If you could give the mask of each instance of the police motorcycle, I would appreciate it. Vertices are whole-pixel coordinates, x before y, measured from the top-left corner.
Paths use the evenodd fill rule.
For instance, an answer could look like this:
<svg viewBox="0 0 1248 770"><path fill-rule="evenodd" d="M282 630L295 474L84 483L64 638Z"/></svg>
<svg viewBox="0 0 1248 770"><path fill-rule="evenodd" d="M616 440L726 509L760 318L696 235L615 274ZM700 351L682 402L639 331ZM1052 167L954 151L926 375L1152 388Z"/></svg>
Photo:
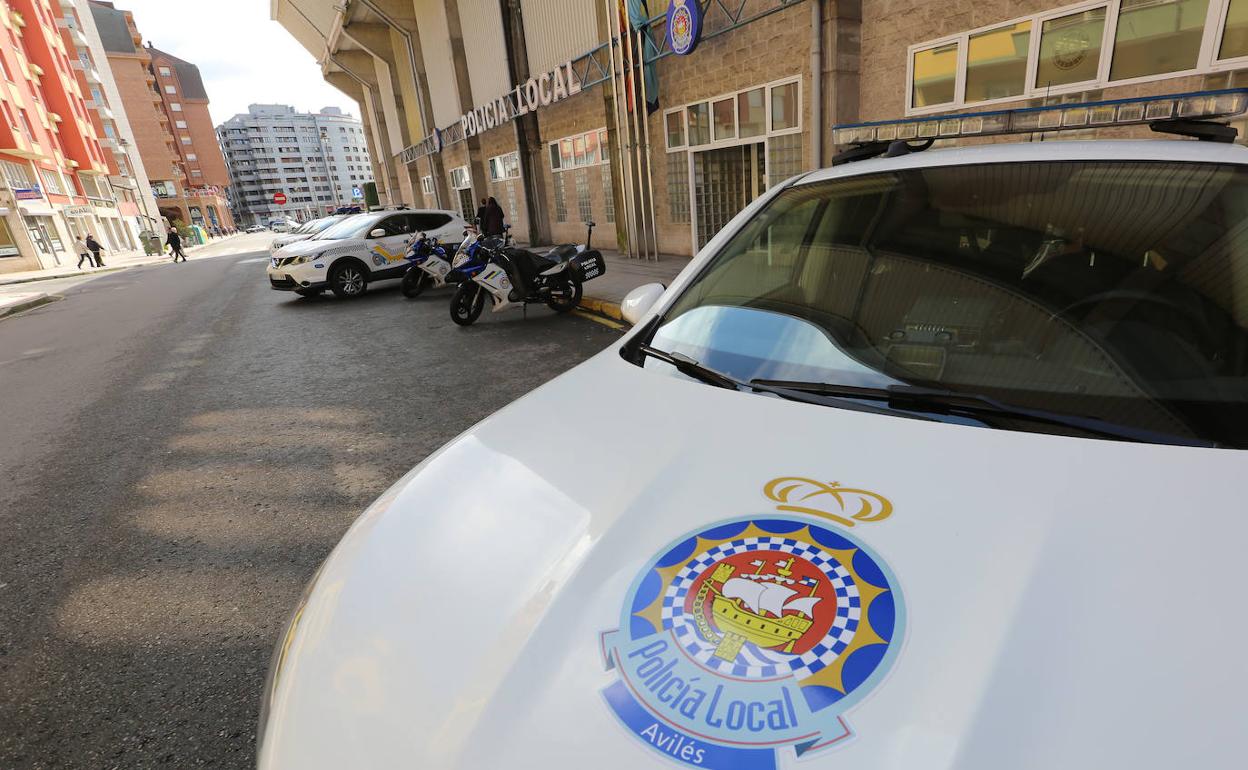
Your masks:
<svg viewBox="0 0 1248 770"><path fill-rule="evenodd" d="M424 232L408 248L405 259L412 263L401 281L401 291L404 297L411 299L417 297L428 287L440 288L447 285L446 277L452 268L453 246L449 249L435 238L428 237Z"/></svg>
<svg viewBox="0 0 1248 770"><path fill-rule="evenodd" d="M468 279L458 285L451 301L450 312L452 320L458 325L467 326L475 322L482 312L487 294L492 299L492 313L517 305L526 311L529 304L545 304L557 313L566 313L576 308L581 300L583 282L605 274L605 261L600 252L590 247L594 222L587 223L587 237L585 245L563 244L552 248L543 254L507 245L508 239L476 237L474 259L484 255L485 264L463 275Z"/></svg>

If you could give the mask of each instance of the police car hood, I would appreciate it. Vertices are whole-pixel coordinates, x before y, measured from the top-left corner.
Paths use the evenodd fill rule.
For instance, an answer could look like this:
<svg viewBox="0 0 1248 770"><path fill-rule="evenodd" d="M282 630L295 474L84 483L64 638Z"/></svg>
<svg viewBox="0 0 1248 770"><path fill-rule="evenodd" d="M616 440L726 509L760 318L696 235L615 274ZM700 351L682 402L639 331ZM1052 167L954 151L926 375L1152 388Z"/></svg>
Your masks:
<svg viewBox="0 0 1248 770"><path fill-rule="evenodd" d="M360 518L326 562L282 650L261 755L261 768L635 768L646 767L958 768L1231 767L1243 734L1248 615L1242 611L1245 522L1241 493L1230 485L1245 475L1244 453L1058 437L859 413L725 390L633 366L610 349L467 431L405 477ZM886 581L893 598L859 621L860 642L876 650L829 687L814 739L784 732L800 703L737 709L743 746L777 735L761 755L712 754L713 738L748 678L707 658L699 680L663 687L662 668L680 640L659 632L672 646L609 666L606 651L632 634L648 635L664 616L651 572L669 580L685 558L721 559L750 516L784 548L785 535L840 555L868 603ZM658 696L690 699L700 688L706 698L685 714ZM636 709L611 700L625 677ZM758 570L775 575L785 564L777 557ZM836 688L857 689L842 708ZM662 664L637 673L651 654Z"/></svg>
<svg viewBox="0 0 1248 770"><path fill-rule="evenodd" d="M311 238L313 234L307 233L292 233L280 236L274 239L273 243L276 249L298 242L307 240Z"/></svg>

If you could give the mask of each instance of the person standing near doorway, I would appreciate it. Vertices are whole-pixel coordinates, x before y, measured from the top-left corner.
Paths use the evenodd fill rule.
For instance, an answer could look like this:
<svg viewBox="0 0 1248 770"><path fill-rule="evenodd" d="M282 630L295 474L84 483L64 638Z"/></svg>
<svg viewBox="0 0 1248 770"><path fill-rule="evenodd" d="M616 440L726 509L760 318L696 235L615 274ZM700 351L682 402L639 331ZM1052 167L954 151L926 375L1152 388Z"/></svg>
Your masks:
<svg viewBox="0 0 1248 770"><path fill-rule="evenodd" d="M494 197L492 196L487 199L484 209L485 214L482 218L482 232L488 236L500 236L504 235L505 213Z"/></svg>
<svg viewBox="0 0 1248 770"><path fill-rule="evenodd" d="M95 265L88 246L83 240L81 236L75 236L74 246L79 257L77 267L81 268L84 261L87 261L89 267Z"/></svg>
<svg viewBox="0 0 1248 770"><path fill-rule="evenodd" d="M85 241L85 245L89 250L95 263L96 268L105 266L100 256L102 248L101 244L96 240L92 234L88 234Z"/></svg>
<svg viewBox="0 0 1248 770"><path fill-rule="evenodd" d="M177 263L179 256L184 263L188 259L182 250L181 245L181 237L175 228L171 227L168 233L166 244L170 249L173 256L173 262Z"/></svg>

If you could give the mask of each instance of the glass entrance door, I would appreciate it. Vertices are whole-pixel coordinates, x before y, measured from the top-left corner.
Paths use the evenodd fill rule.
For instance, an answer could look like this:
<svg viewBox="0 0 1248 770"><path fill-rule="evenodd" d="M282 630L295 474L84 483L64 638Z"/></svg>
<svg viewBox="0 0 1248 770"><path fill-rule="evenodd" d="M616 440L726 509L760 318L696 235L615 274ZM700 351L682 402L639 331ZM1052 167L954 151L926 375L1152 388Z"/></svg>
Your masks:
<svg viewBox="0 0 1248 770"><path fill-rule="evenodd" d="M697 249L701 248L737 214L766 189L765 143L759 142L730 147L693 152L694 215Z"/></svg>

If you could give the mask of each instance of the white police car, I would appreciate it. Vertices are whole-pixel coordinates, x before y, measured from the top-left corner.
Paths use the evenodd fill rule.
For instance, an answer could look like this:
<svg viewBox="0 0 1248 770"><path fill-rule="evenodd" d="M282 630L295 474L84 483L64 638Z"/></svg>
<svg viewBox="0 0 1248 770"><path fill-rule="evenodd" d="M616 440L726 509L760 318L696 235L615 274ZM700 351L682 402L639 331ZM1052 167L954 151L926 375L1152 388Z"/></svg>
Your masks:
<svg viewBox="0 0 1248 770"><path fill-rule="evenodd" d="M311 238L349 216L340 214L327 216L322 218L315 219L303 224L292 232L280 235L273 240L270 245L270 253L275 254L280 249L293 243Z"/></svg>
<svg viewBox="0 0 1248 770"><path fill-rule="evenodd" d="M273 254L267 269L270 285L274 290L292 291L303 296L313 296L329 289L341 297L356 297L364 292L368 284L381 280L400 278L409 266L404 258L408 244L421 232L443 240L458 239L465 226L464 220L454 211L398 209L348 216L312 237L283 247Z"/></svg>
<svg viewBox="0 0 1248 770"><path fill-rule="evenodd" d="M258 765L263 769L369 767L635 770L640 767L934 769L1242 767L1247 673L1237 642L1248 637L1242 566L1248 529L1240 483L1247 475L1248 396L1248 148L1195 141L1043 142L910 153L888 140L929 130L918 122L845 129L863 160L804 175L770 190L717 234L670 288L640 287L625 303L636 328L604 352L480 423L424 461L366 510L317 573L280 641L265 692ZM1188 115L1167 129L1220 135L1225 117L1244 112L1248 91L1109 104L1107 123L1139 123L1142 114ZM990 133L1031 129L1034 112L994 117Z"/></svg>

